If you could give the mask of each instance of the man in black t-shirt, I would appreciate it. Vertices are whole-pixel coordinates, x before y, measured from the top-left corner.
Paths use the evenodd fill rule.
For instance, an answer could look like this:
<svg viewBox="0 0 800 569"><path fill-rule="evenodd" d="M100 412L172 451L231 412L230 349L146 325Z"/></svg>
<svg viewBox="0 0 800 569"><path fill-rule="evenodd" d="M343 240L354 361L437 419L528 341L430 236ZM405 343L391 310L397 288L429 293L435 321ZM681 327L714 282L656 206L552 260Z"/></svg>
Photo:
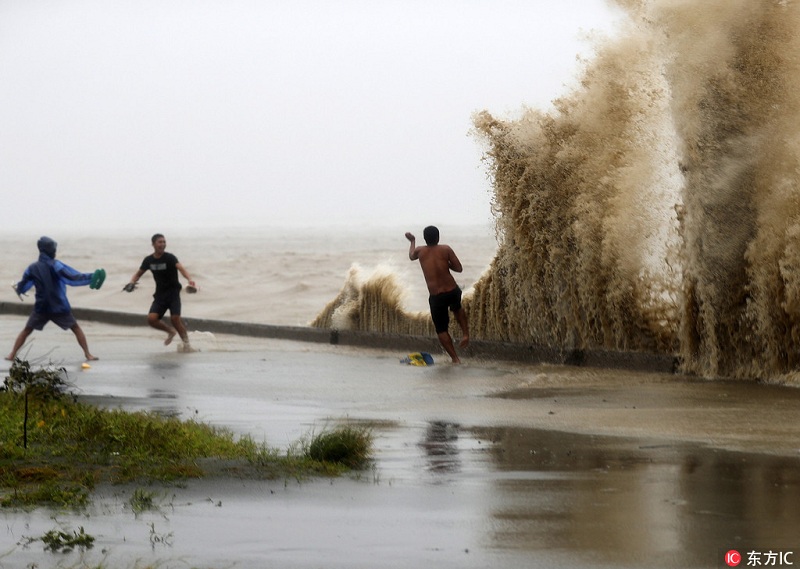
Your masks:
<svg viewBox="0 0 800 569"><path fill-rule="evenodd" d="M195 284L188 272L173 254L166 252L166 240L163 234L156 234L150 239L155 252L144 259L139 268L124 289L129 292L133 291L140 277L148 270L152 272L156 286L152 304L149 310L147 321L150 326L167 333L167 337L164 344L169 345L177 333L184 343L184 350L189 348L188 334L181 318L181 301L180 297L181 285L178 278L178 271L189 281L189 286L195 289ZM170 311L171 326L161 321L167 310Z"/></svg>

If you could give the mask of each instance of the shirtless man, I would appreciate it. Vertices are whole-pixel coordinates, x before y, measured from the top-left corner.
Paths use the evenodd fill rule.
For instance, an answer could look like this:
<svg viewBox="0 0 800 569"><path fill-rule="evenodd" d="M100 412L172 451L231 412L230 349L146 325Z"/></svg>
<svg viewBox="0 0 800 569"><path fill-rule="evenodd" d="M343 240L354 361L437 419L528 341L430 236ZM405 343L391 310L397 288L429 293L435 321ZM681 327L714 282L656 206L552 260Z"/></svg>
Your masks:
<svg viewBox="0 0 800 569"><path fill-rule="evenodd" d="M429 302L432 318L439 341L454 363L461 363L448 330L449 324L449 316L448 309L452 311L462 331L462 339L459 345L463 348L469 344L468 324L465 312L461 305L462 292L456 283L450 271L462 272L462 265L450 246L439 243L439 230L434 226L427 226L422 234L427 245L416 247L414 235L408 231L405 235L410 242L409 259L413 261L419 260L430 295Z"/></svg>
<svg viewBox="0 0 800 569"><path fill-rule="evenodd" d="M169 345L177 333L184 344L184 348L189 348L189 341L188 334L181 317L181 303L180 292L182 288L178 278L178 271L188 280L190 286L194 287L195 283L187 271L174 255L166 251L166 240L163 234L152 235L151 242L154 250L153 254L146 257L123 290L127 292L132 292L141 276L148 270L152 272L156 285L153 301L148 313L147 321L150 326L167 334L164 344ZM161 320L169 309L171 326L166 324Z"/></svg>

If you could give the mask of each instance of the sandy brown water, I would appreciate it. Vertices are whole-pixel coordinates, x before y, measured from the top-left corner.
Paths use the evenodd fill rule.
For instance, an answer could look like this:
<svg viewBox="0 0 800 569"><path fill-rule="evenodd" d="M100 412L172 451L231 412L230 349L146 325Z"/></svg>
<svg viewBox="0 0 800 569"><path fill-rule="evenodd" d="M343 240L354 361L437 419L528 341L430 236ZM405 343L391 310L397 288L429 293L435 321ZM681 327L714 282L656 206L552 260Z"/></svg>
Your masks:
<svg viewBox="0 0 800 569"><path fill-rule="evenodd" d="M184 355L162 345L155 331L88 323L83 325L101 361L80 372L81 357L71 334L49 327L36 335L28 356L48 358L66 366L83 400L126 409L144 409L198 418L283 448L312 431L346 419L375 424L375 465L367 471L337 479L257 481L202 480L167 488L155 488L159 510L136 515L127 503L135 487L101 488L86 512L3 511L0 537L0 567L91 567L104 562L108 567L299 567L716 567L728 549L790 551L799 546L800 514L794 506L800 493L800 425L796 419L800 390L740 382L701 382L687 377L551 366L525 366L494 362L470 362L460 367L440 363L424 369L399 364L402 353L192 333L198 353ZM66 555L43 553L40 541L24 547L24 540L57 528L71 531L81 527L98 540L91 551ZM0 322L0 343L9 344L25 319L5 315Z"/></svg>
<svg viewBox="0 0 800 569"><path fill-rule="evenodd" d="M338 294L353 269L365 280L375 272L392 273L403 290L403 304L410 311L427 310L427 293L419 265L409 261L405 231L422 232L422 227L400 226L366 234L358 228L224 229L167 232L167 250L175 254L201 287L198 295L183 295L184 316L286 325L307 325ZM149 272L143 276L135 293L121 291L145 256L151 253L150 236L125 233L63 234L55 232L50 235L58 242L58 259L84 273L102 267L108 272L102 290L92 290L88 287L68 287L68 296L73 306L144 314L152 301L154 282ZM465 271L457 277L459 285L467 291L488 266L497 247L491 225L442 227L442 237L458 251ZM7 234L0 231L0 301L20 302L9 285L20 280L25 268L39 257L36 244L39 234ZM32 290L24 302L30 306L34 302Z"/></svg>

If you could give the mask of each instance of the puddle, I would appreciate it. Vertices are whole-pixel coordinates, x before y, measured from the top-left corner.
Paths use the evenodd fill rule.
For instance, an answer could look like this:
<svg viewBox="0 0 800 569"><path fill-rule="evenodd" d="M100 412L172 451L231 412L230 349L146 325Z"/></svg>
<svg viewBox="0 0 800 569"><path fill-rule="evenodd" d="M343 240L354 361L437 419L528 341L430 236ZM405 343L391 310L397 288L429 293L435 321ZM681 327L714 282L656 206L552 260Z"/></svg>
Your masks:
<svg viewBox="0 0 800 569"><path fill-rule="evenodd" d="M466 428L443 420L405 427L388 424L376 425L377 465L348 478L305 481L191 481L176 488L148 487L157 509L136 514L129 501L136 487L101 488L87 512L2 512L4 532L0 537L0 567L21 567L43 562L41 541L22 546L26 537L37 537L54 528L70 532L81 527L96 539L95 547L82 554L43 554L54 563L36 566L82 567L102 564L115 567L261 567L266 562L278 567L543 567L714 567L727 549L793 551L800 534L800 463L799 459L714 450L693 445L581 435L522 428Z"/></svg>
<svg viewBox="0 0 800 569"><path fill-rule="evenodd" d="M284 449L305 434L344 419L374 426L375 466L348 478L303 480L193 480L175 487L103 487L87 511L0 511L0 568L47 567L180 568L383 569L425 567L462 569L503 567L533 569L569 568L724 567L723 554L733 548L745 553L789 552L800 546L800 463L796 409L800 390L731 383L699 383L672 376L545 366L400 366L393 354L273 341L236 340L237 352L153 353L153 339L107 336L102 345L103 359L73 376L81 399L100 405L196 418ZM51 530L76 531L81 528L96 538L94 549L66 554L44 553L41 541L29 541ZM158 509L136 513L129 502L135 490L152 492ZM9 323L6 337L12 339L18 323Z"/></svg>

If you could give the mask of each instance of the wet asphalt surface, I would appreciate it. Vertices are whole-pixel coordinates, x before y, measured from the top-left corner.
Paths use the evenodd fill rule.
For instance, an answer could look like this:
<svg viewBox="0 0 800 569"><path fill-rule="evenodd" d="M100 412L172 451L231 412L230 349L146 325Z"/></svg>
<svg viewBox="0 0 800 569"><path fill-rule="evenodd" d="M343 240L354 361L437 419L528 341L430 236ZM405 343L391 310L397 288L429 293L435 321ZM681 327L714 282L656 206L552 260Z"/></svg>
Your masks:
<svg viewBox="0 0 800 569"><path fill-rule="evenodd" d="M485 361L417 368L398 363L404 353L192 333L196 354L179 353L150 330L84 323L93 351L102 358L85 370L72 334L50 327L35 335L27 359L64 364L81 400L109 407L149 411L206 421L285 449L302 437L345 420L371 425L375 438L375 463L367 470L336 479L254 481L233 479L197 480L170 487L147 487L157 495L158 509L135 514L128 502L136 487L101 487L87 511L3 511L0 532L0 567L252 567L298 568L489 567L725 567L724 554L732 549L771 561L800 548L800 463L797 414L800 392L794 388L723 382L703 382L676 376L548 366L524 366ZM80 526L97 539L93 549L65 554L44 553L41 542L27 540L52 529L77 530ZM0 322L0 340L9 347L25 319L5 316Z"/></svg>

